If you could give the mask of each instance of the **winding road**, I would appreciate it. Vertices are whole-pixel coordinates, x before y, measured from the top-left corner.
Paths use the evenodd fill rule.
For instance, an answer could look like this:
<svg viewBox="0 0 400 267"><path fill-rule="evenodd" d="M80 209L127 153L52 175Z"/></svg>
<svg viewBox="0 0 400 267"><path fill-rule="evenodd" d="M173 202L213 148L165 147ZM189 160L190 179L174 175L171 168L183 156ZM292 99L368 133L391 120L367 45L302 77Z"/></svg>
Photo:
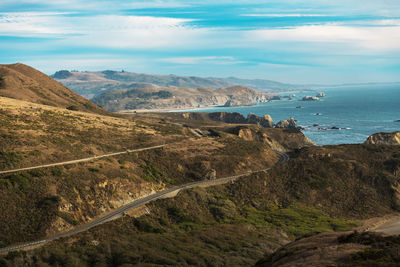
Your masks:
<svg viewBox="0 0 400 267"><path fill-rule="evenodd" d="M151 150L163 147L167 145L163 144L165 145L160 145L143 148L121 151L123 152L118 152L107 154L96 156L81 159L61 162L43 165L34 166L32 167L28 167L10 170L6 170L0 171L0 174L6 174L18 172L44 168L59 166L68 165L79 163L86 162L102 158L114 156L124 154L149 150Z"/></svg>
<svg viewBox="0 0 400 267"><path fill-rule="evenodd" d="M85 231L121 216L126 212L132 209L140 207L150 202L167 196L173 194L175 194L182 190L202 186L212 186L218 184L224 184L242 177L248 176L256 173L265 172L280 164L289 160L289 156L285 153L274 151L279 157L279 161L272 166L268 168L227 177L219 178L212 180L204 180L173 187L147 196L136 200L90 222L74 229L57 235L33 242L24 243L3 248L0 249L0 253L3 254L12 251L34 246L45 243L64 237L70 236ZM162 147L166 145L160 145L162 146L157 146L133 150L105 155L86 159L78 160L78 162L88 161L97 158L126 153L143 151ZM16 170L11 170L8 172L15 171L28 170L34 168L43 168L40 166L27 168ZM51 166L66 165L64 164L58 163L58 165L51 164L41 166ZM69 165L73 163L65 163Z"/></svg>

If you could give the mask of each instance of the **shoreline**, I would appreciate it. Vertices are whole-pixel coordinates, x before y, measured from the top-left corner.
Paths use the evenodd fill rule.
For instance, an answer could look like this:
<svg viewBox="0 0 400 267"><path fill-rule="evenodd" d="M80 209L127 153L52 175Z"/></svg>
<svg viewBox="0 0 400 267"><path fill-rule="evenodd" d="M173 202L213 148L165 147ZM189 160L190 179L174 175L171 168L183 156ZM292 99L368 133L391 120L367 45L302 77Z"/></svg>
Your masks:
<svg viewBox="0 0 400 267"><path fill-rule="evenodd" d="M115 113L124 114L128 114L147 113L163 113L178 112L178 111L182 112L186 111L191 112L198 110L201 110L213 108L224 107L220 105L209 105L211 106L201 107L195 107L189 108L191 107L183 108L166 108L146 109L126 110L118 111Z"/></svg>

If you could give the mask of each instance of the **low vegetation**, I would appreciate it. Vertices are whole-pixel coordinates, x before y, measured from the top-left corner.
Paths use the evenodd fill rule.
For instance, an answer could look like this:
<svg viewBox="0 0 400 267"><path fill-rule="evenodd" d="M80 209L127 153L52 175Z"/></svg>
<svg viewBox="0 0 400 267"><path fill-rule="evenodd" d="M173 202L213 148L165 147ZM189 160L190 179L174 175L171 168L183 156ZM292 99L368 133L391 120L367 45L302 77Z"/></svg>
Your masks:
<svg viewBox="0 0 400 267"><path fill-rule="evenodd" d="M316 209L308 208L300 205L283 208L270 203L268 208L262 209L257 209L244 204L242 199L236 199L230 190L234 190L231 185L214 187L207 189L194 189L183 192L173 199L160 200L149 205L150 214L137 218L126 216L119 220L106 224L74 237L75 242L69 243L68 239L57 241L50 246L46 246L38 250L14 257L2 258L8 264L14 264L18 262L30 265L35 258L36 264L68 265L68 264L84 266L110 266L114 264L186 265L250 265L263 255L266 249L271 250L293 238L306 234L322 231L332 231L340 229L351 229L355 223L331 218ZM289 233L290 239L285 233Z"/></svg>
<svg viewBox="0 0 400 267"><path fill-rule="evenodd" d="M365 245L369 247L364 250L353 254L346 260L347 265L348 264L360 266L398 266L400 259L400 236L383 236L379 234L367 232L362 233L354 232L354 233L347 235L340 236L337 240L341 243L355 243Z"/></svg>

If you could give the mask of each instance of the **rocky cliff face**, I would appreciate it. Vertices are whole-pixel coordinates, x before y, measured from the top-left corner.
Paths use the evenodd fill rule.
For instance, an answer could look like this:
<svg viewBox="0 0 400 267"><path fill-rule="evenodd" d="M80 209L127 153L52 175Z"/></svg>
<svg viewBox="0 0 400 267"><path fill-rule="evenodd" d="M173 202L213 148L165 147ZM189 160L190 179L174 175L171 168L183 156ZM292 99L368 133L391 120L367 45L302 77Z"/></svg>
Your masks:
<svg viewBox="0 0 400 267"><path fill-rule="evenodd" d="M239 126L228 130L229 132L234 134L246 141L255 141L262 142L269 145L272 149L283 152L287 152L292 150L299 149L304 147L308 147L315 146L315 144L301 132L288 129L257 128L253 126Z"/></svg>
<svg viewBox="0 0 400 267"><path fill-rule="evenodd" d="M223 122L227 123L242 124L256 124L261 126L265 128L271 128L275 125L270 115L258 116L254 114L250 114L246 117L239 113L235 112L224 112L202 113L194 113L181 113L185 119L200 120L209 120Z"/></svg>
<svg viewBox="0 0 400 267"><path fill-rule="evenodd" d="M388 133L377 133L370 136L368 138L365 142L366 144L385 145L400 145L400 131L396 132Z"/></svg>
<svg viewBox="0 0 400 267"><path fill-rule="evenodd" d="M297 130L301 130L303 128L299 126L297 126L296 121L294 118L288 118L290 119L280 121L276 124L276 128L284 128Z"/></svg>

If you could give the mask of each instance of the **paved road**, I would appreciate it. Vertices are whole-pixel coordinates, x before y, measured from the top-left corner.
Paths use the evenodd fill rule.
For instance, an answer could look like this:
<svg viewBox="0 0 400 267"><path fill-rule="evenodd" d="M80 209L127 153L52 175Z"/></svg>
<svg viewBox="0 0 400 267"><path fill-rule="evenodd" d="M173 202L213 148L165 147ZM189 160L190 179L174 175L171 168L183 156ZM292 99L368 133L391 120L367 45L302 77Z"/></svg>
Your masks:
<svg viewBox="0 0 400 267"><path fill-rule="evenodd" d="M129 210L142 206L150 202L155 200L166 196L172 193L176 193L180 191L180 190L192 188L200 186L211 186L217 183L221 184L236 180L236 179L254 174L256 173L265 172L278 165L289 160L289 156L285 153L275 151L279 157L279 161L271 167L260 170L248 172L243 174L221 178L213 180L204 180L190 183L178 186L155 193L132 202L113 211L87 224L78 227L70 231L63 233L41 240L12 246L0 249L0 253L5 253L11 251L17 250L23 248L33 246L40 244L45 243L64 237L70 236L90 229L94 227L102 224L115 218L119 217ZM143 149L140 151L151 149L149 148Z"/></svg>
<svg viewBox="0 0 400 267"><path fill-rule="evenodd" d="M400 233L400 218L396 217L398 218L393 219L386 223L371 231L380 232L390 235L399 235Z"/></svg>
<svg viewBox="0 0 400 267"><path fill-rule="evenodd" d="M46 168L50 167L67 165L90 161L102 158L114 156L124 154L143 151L148 150L150 150L165 147L163 146L167 146L164 144L165 145L161 145L143 148L130 150L125 150L125 151L107 154L80 159L56 163L49 164L30 167L16 169L10 170L6 170L0 171L0 174L6 174L18 172L31 170L35 169Z"/></svg>

